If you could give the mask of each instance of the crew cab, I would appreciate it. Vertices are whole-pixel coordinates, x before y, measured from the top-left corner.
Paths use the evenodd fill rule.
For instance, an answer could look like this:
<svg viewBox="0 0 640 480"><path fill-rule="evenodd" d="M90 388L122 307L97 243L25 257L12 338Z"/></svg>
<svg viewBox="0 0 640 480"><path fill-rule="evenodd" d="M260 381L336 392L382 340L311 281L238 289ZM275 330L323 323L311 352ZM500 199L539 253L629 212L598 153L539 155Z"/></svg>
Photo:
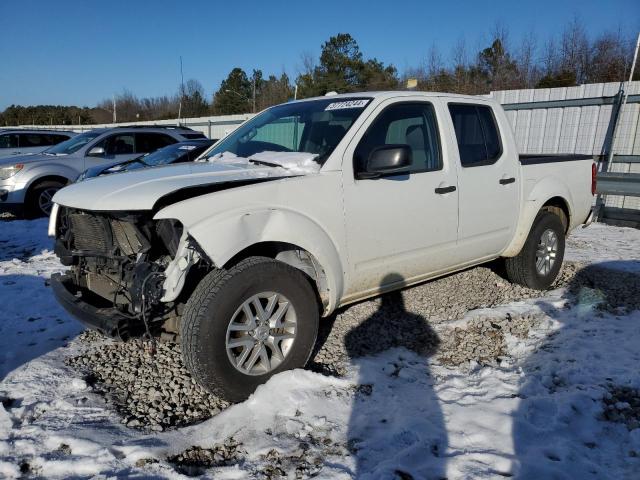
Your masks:
<svg viewBox="0 0 640 480"><path fill-rule="evenodd" d="M83 323L113 337L152 336L172 332L181 339L183 360L196 380L211 391L235 402L244 398L276 372L304 366L314 348L320 317L327 317L340 306L503 257L510 280L534 289L549 288L561 268L566 234L589 220L595 185L595 162L588 156L520 156L505 114L498 103L489 98L418 92L371 92L306 99L268 108L216 144L196 162L142 170L86 180L57 192L48 232L55 238L55 251L69 271L52 277L53 290L60 303Z"/></svg>

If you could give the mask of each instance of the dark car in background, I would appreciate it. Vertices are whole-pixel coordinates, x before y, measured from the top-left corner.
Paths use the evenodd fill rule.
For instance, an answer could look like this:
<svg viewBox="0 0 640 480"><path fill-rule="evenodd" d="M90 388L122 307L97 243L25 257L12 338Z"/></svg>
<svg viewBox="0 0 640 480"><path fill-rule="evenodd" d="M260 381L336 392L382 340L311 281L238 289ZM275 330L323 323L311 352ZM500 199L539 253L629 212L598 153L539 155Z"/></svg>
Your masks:
<svg viewBox="0 0 640 480"><path fill-rule="evenodd" d="M122 162L115 162L109 165L93 167L84 171L80 176L77 181L82 181L94 177L116 173L120 173L135 170L142 168L155 167L163 165L193 161L216 142L216 140L202 139L181 142L170 145L150 153Z"/></svg>

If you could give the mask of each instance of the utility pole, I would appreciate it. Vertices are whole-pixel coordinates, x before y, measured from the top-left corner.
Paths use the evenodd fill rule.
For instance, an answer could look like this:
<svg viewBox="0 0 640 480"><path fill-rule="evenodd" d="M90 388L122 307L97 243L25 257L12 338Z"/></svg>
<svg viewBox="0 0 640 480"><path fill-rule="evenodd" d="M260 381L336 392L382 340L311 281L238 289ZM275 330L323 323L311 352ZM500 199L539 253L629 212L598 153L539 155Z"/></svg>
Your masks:
<svg viewBox="0 0 640 480"><path fill-rule="evenodd" d="M252 88L253 86L252 99L252 112L255 113L256 111L256 77L254 72L253 79L253 83Z"/></svg>
<svg viewBox="0 0 640 480"><path fill-rule="evenodd" d="M630 87L630 82L632 81L634 73L637 60L638 54L640 47L640 34L639 32L636 44L635 49L633 60L631 66L630 74L625 87L622 92L622 100L619 107L618 112L618 119L617 117L613 128L610 149L607 160L608 165L610 165L613 159L614 151L617 129L617 121L622 114L622 110L627 100L628 95L628 91Z"/></svg>
<svg viewBox="0 0 640 480"><path fill-rule="evenodd" d="M181 77L180 98L179 104L178 121L178 125L180 125L181 120L182 100L183 102L184 92L184 86L183 67L182 56L180 56L180 71Z"/></svg>
<svg viewBox="0 0 640 480"><path fill-rule="evenodd" d="M116 105L115 93L113 96L113 122L114 124L117 123Z"/></svg>
<svg viewBox="0 0 640 480"><path fill-rule="evenodd" d="M600 165L599 172L608 172L614 158L616 136L618 124L624 106L626 102L630 86L629 82L632 81L640 45L640 33L637 40L629 78L627 85L623 86L625 82L624 78L620 83L620 87L616 96L616 100L612 107L610 125L612 123L610 141L608 147L608 152L603 150L603 159ZM599 222L604 216L604 209L606 202L606 195L602 194L598 194L596 201L596 218ZM605 138L605 146L608 145ZM606 158L604 154L606 152Z"/></svg>

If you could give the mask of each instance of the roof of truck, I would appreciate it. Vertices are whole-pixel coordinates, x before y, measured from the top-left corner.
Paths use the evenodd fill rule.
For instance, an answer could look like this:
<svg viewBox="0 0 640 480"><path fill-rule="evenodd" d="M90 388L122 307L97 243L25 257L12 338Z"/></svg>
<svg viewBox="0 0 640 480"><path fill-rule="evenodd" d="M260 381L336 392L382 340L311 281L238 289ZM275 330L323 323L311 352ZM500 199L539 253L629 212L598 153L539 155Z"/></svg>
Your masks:
<svg viewBox="0 0 640 480"><path fill-rule="evenodd" d="M301 101L316 100L333 98L337 99L358 98L391 98L401 96L413 96L436 97L459 98L459 99L480 100L490 101L495 100L491 97L483 96L458 94L442 92L412 91L414 90L394 90L390 91L385 91L357 92L337 94L328 94L321 96L298 100Z"/></svg>

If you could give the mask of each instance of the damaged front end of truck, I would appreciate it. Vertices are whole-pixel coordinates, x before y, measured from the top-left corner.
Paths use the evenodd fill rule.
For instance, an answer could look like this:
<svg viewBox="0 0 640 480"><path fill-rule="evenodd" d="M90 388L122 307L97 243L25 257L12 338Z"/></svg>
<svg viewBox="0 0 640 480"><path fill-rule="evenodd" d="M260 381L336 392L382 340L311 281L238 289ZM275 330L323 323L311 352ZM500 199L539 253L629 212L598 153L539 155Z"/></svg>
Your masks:
<svg viewBox="0 0 640 480"><path fill-rule="evenodd" d="M53 214L49 233L55 237L55 252L63 265L70 267L66 273L53 275L51 281L55 296L64 308L86 325L107 335L124 340L140 336L176 335L183 304L180 296L190 271L196 264L201 272L190 277L202 277L212 266L178 220L153 220L151 211L123 212L91 212L69 207L57 206Z"/></svg>

